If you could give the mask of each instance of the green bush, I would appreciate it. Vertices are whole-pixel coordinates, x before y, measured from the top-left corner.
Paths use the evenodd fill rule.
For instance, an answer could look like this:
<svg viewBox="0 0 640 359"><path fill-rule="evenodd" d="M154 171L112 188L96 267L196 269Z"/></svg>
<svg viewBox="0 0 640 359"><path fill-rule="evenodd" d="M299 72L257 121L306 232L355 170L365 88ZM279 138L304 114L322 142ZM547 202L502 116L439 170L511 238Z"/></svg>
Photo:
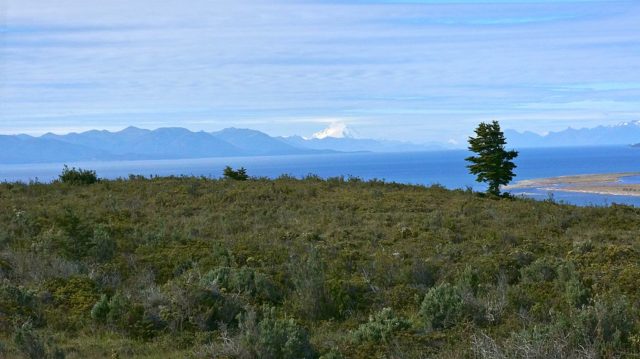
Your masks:
<svg viewBox="0 0 640 359"><path fill-rule="evenodd" d="M62 318L65 325L82 324L85 318L89 318L91 310L99 296L95 282L84 276L76 276L66 279L56 279L48 281L45 285L51 295L54 303L57 309L65 312L64 318Z"/></svg>
<svg viewBox="0 0 640 359"><path fill-rule="evenodd" d="M564 287L564 296L569 305L578 308L580 308L588 304L590 293L589 289L585 286L572 263L568 262L558 267L558 280Z"/></svg>
<svg viewBox="0 0 640 359"><path fill-rule="evenodd" d="M160 303L159 316L173 334L183 331L208 331L217 329L220 324L235 324L236 318L242 307L242 303L235 293L231 292L227 295L211 284L216 278L209 275L199 279L194 272L189 271L179 277L169 282L162 287L162 292L164 296L164 301Z"/></svg>
<svg viewBox="0 0 640 359"><path fill-rule="evenodd" d="M89 252L91 248L91 242L92 230L88 223L81 218L77 211L69 207L65 207L61 214L58 214L55 219L55 224L65 233L59 238L54 238L58 241L60 241L59 245L63 249L64 253L67 258L76 260L85 257Z"/></svg>
<svg viewBox="0 0 640 359"><path fill-rule="evenodd" d="M30 322L27 322L17 328L14 334L14 342L17 348L27 357L33 359L39 359L46 358L47 355L45 345L41 338L36 334Z"/></svg>
<svg viewBox="0 0 640 359"><path fill-rule="evenodd" d="M308 334L306 330L296 324L293 319L281 318L277 318L275 308L263 307L261 320L260 318L259 322L254 311L249 311L241 317L239 329L240 328L241 335L239 340L240 344L241 357L270 359L274 358L293 359L315 358L317 355L310 343Z"/></svg>
<svg viewBox="0 0 640 359"><path fill-rule="evenodd" d="M41 316L36 295L33 291L13 285L9 280L5 279L0 281L0 331L7 328L12 324L10 319L25 321L39 321Z"/></svg>
<svg viewBox="0 0 640 359"><path fill-rule="evenodd" d="M589 338L603 350L613 350L623 348L628 344L631 336L636 330L637 315L631 306L626 297L622 296L609 299L596 298L593 304L577 312L574 316L578 330L583 333L585 338Z"/></svg>
<svg viewBox="0 0 640 359"><path fill-rule="evenodd" d="M156 330L159 329L151 319L147 317L144 308L140 305L135 303L120 293L116 293L109 300L105 294L95 303L90 312L92 318L99 323L106 324L113 328L121 330L130 335L136 338L145 339L150 339L156 335Z"/></svg>
<svg viewBox="0 0 640 359"><path fill-rule="evenodd" d="M551 313L552 320L548 323L535 324L522 330L514 332L507 339L500 343L483 333L476 334L472 341L472 348L478 358L542 358L625 357L625 353L630 347L631 334L635 332L635 322L636 318L630 305L625 297L618 298L605 300L597 299L591 305L576 309L567 314L563 314L555 312Z"/></svg>
<svg viewBox="0 0 640 359"><path fill-rule="evenodd" d="M90 247L89 251L90 255L100 262L106 262L112 259L116 252L117 248L117 243L112 239L110 234L108 230L105 226L101 225L95 228L92 235L90 242Z"/></svg>
<svg viewBox="0 0 640 359"><path fill-rule="evenodd" d="M204 287L211 286L215 286L221 290L227 292L237 292L247 294L252 300L256 300L260 302L270 302L274 303L278 301L280 296L274 283L265 275L247 267L239 268L225 267L221 267L210 271L203 276L200 282Z"/></svg>
<svg viewBox="0 0 640 359"><path fill-rule="evenodd" d="M464 316L464 301L457 288L447 283L444 283L430 289L425 296L420 308L419 314L429 328L437 330L451 327L456 325Z"/></svg>
<svg viewBox="0 0 640 359"><path fill-rule="evenodd" d="M293 305L299 315L313 320L329 318L335 316L337 312L332 299L329 294L329 290L325 276L325 267L319 252L314 248L310 248L307 253L306 258L297 259L290 268L290 272L295 289L293 301Z"/></svg>
<svg viewBox="0 0 640 359"><path fill-rule="evenodd" d="M51 339L46 340L36 333L30 321L27 321L17 328L15 330L13 338L14 343L20 352L26 357L32 359L64 359L65 355L63 351L56 346Z"/></svg>
<svg viewBox="0 0 640 359"><path fill-rule="evenodd" d="M69 168L66 164L59 176L59 182L75 185L89 185L98 182L98 179L95 171L91 170L76 169L75 167Z"/></svg>
<svg viewBox="0 0 640 359"><path fill-rule="evenodd" d="M409 328L409 323L407 320L397 317L393 312L391 308L384 308L380 311L370 316L368 322L360 325L357 329L351 333L353 339L355 343L370 342L378 343L383 342L387 342L391 339L392 335L399 331Z"/></svg>
<svg viewBox="0 0 640 359"><path fill-rule="evenodd" d="M558 274L557 270L561 262L559 259L548 257L543 257L536 260L526 267L521 270L521 281L525 283L547 282L555 280Z"/></svg>
<svg viewBox="0 0 640 359"><path fill-rule="evenodd" d="M233 168L229 166L226 166L223 171L223 177L226 179L236 180L240 181L244 181L248 180L249 177L245 168L243 167L242 167L237 170L233 170Z"/></svg>
<svg viewBox="0 0 640 359"><path fill-rule="evenodd" d="M91 310L91 317L96 321L102 323L107 323L107 317L110 311L109 300L107 296L103 294L93 307Z"/></svg>

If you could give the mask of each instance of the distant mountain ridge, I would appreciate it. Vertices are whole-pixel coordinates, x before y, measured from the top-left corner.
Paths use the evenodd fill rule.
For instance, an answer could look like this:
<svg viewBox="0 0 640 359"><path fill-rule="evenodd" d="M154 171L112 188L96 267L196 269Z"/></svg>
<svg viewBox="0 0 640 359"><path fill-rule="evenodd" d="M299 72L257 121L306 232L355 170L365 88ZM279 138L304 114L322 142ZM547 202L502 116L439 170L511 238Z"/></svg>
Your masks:
<svg viewBox="0 0 640 359"><path fill-rule="evenodd" d="M509 147L515 148L524 147L561 147L584 146L625 145L632 145L640 142L640 121L632 121L630 122L624 122L611 126L599 126L592 128L584 128L578 129L570 128L556 132L551 132L545 135L540 135L529 131L521 132L510 130L504 130Z"/></svg>
<svg viewBox="0 0 640 359"><path fill-rule="evenodd" d="M306 155L336 152L353 152L357 151L380 152L419 151L434 149L441 149L441 147L417 145L396 141L384 141L348 138L338 138L330 137L307 139L300 137L273 137L259 131L249 129L227 128L217 132L191 131L181 127L161 128L152 130L128 127L120 131L92 130L86 132L61 135L50 133L37 137L25 135L0 136L0 147L6 150L0 152L0 163L34 163L103 160L176 159L216 157L250 156Z"/></svg>
<svg viewBox="0 0 640 359"><path fill-rule="evenodd" d="M457 146L441 143L417 144L399 141L365 139L353 137L351 130L343 126L333 124L310 138L298 136L284 137L273 137L259 131L250 129L228 128L216 132L194 131L178 127L161 128L153 130L130 127L115 132L97 130L61 135L50 133L37 137L25 135L0 135L0 163L8 164L88 161L203 158L210 157L302 155L344 152L412 152L464 148L462 144ZM592 128L568 129L543 135L530 132L520 132L507 129L505 134L509 148L621 145L635 145L640 148L640 120L611 126L600 126Z"/></svg>

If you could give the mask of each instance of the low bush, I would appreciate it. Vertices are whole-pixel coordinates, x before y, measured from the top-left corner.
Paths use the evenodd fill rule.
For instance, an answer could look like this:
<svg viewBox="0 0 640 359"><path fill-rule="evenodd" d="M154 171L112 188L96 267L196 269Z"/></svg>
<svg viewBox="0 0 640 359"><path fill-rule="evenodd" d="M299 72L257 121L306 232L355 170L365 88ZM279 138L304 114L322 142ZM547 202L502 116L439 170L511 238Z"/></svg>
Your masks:
<svg viewBox="0 0 640 359"><path fill-rule="evenodd" d="M157 334L158 327L154 321L146 314L143 306L135 303L125 296L119 293L117 293L110 298L103 294L99 300L95 303L90 312L91 316L96 322L109 325L111 328L120 330L125 333L139 339L149 339L153 337Z"/></svg>
<svg viewBox="0 0 640 359"><path fill-rule="evenodd" d="M448 328L458 324L465 314L464 301L458 289L452 285L445 283L436 286L430 289L425 296L420 307L419 315L423 320L426 326L435 330Z"/></svg>
<svg viewBox="0 0 640 359"><path fill-rule="evenodd" d="M330 318L336 315L337 311L330 293L325 275L325 266L318 250L314 248L307 249L306 256L293 262L290 271L295 290L292 302L297 314L305 318L313 320Z"/></svg>
<svg viewBox="0 0 640 359"><path fill-rule="evenodd" d="M266 358L298 359L315 358L317 355L310 343L307 331L301 327L292 318L277 318L275 308L263 307L260 320L254 311L250 311L244 314L241 318L239 327L240 331L239 344L240 342L239 357L244 358Z"/></svg>
<svg viewBox="0 0 640 359"><path fill-rule="evenodd" d="M64 359L65 355L63 351L55 345L51 339L47 340L43 339L34 329L31 322L27 321L20 326L16 328L13 337L15 346L24 356L30 359Z"/></svg>
<svg viewBox="0 0 640 359"><path fill-rule="evenodd" d="M231 166L226 166L223 171L223 177L226 179L236 180L240 181L244 181L248 180L249 177L245 168L243 167L239 168L238 170L234 170Z"/></svg>
<svg viewBox="0 0 640 359"><path fill-rule="evenodd" d="M75 185L89 185L98 182L98 178L94 170L85 170L78 168L77 170L75 167L69 168L66 164L59 176L59 182Z"/></svg>
<svg viewBox="0 0 640 359"><path fill-rule="evenodd" d="M378 343L383 342L387 343L396 332L409 328L410 325L408 321L395 315L391 308L383 308L382 310L370 316L368 322L360 325L356 330L351 333L354 342L358 343L367 342L371 342Z"/></svg>
<svg viewBox="0 0 640 359"><path fill-rule="evenodd" d="M13 285L10 280L0 280L0 331L7 330L13 324L12 320L35 322L39 322L41 318L41 314L39 308L37 296L33 291Z"/></svg>
<svg viewBox="0 0 640 359"><path fill-rule="evenodd" d="M275 285L268 277L261 273L257 272L253 269L245 267L241 268L224 267L220 267L206 273L199 282L204 286L214 286L222 291L226 292L245 293L251 300L259 302L268 302L275 303L280 299L280 295Z"/></svg>

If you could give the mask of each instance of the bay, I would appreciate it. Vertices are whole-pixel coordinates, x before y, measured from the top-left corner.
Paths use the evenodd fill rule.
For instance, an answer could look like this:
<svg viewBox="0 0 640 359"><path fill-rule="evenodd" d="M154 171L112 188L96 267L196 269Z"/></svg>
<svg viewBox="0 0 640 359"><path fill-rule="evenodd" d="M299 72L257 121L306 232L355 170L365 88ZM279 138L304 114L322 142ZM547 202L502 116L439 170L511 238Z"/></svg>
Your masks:
<svg viewBox="0 0 640 359"><path fill-rule="evenodd" d="M156 175L161 176L175 175L219 177L226 165L246 168L251 176L274 178L284 174L299 177L314 174L322 177L351 176L367 180L376 178L392 182L427 185L439 184L452 189L464 189L469 187L475 190L484 190L485 186L477 182L467 171L465 158L471 154L465 150L400 153L346 153L293 156L208 158L200 159L89 162L67 163L71 166L95 170L100 178L127 177L131 174L146 176ZM606 147L591 147L519 149L520 154L516 161L516 180L572 175L626 172L640 171L640 149L627 146L610 146ZM607 205L618 203L640 206L640 197L545 191L528 189L512 191L516 195L523 195L542 200L551 198L555 200L578 205ZM56 179L62 168L63 163L47 163L43 164L0 165L0 181L14 182L18 181L25 182L33 181L48 182ZM626 181L636 181L633 177Z"/></svg>

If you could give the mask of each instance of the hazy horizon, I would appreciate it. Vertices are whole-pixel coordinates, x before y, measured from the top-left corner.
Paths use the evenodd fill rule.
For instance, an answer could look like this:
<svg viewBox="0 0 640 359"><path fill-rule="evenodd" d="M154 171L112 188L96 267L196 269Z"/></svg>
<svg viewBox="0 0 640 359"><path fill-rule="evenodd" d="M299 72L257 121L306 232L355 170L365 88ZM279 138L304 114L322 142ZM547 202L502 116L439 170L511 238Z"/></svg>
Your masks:
<svg viewBox="0 0 640 359"><path fill-rule="evenodd" d="M172 126L148 127L132 125L128 125L123 127L109 128L102 128L98 127L94 128L75 131L72 129L66 132L55 132L23 133L0 133L0 135L26 135L34 137L40 137L51 134L63 136L73 134L80 134L93 131L106 131L112 133L116 133L124 131L130 128L152 131L170 128L185 129L192 132L201 132L213 133L231 129L259 131L272 137L281 137L285 138L298 137L305 139L341 138L345 137L359 139L364 139L357 130L351 127L346 122L331 122L319 131L314 132L310 134L293 133L276 135L268 130L258 130L249 126L243 127L232 126L208 130L196 129L181 125ZM556 133L571 130L592 130L601 127L612 127L633 124L640 126L640 120L635 121L621 122L614 124L596 124L592 127L574 127L570 126L556 131L548 131L540 132L528 130L524 130L520 131L512 128L503 128L502 131L514 131L521 134L532 133L539 136L545 137L552 133ZM405 141L419 143L438 142L440 141ZM466 141L455 143L458 145L466 146ZM382 140L387 140L384 138L380 138L372 137L367 139ZM439 143L447 143L452 144L451 142L442 141ZM470 133L467 135L471 136L474 134Z"/></svg>
<svg viewBox="0 0 640 359"><path fill-rule="evenodd" d="M640 34L637 30L640 3L631 1L575 0L484 1L478 0L400 0L192 1L187 6L177 1L113 1L96 3L77 0L8 0L0 10L0 134L31 134L80 132L92 129L118 130L131 125L143 128L178 127L208 131L231 127L256 129L274 136L309 135L323 131L332 123L345 124L363 138L391 139L415 142L463 142L479 121L499 120L504 128L537 133L612 124L640 119Z"/></svg>

